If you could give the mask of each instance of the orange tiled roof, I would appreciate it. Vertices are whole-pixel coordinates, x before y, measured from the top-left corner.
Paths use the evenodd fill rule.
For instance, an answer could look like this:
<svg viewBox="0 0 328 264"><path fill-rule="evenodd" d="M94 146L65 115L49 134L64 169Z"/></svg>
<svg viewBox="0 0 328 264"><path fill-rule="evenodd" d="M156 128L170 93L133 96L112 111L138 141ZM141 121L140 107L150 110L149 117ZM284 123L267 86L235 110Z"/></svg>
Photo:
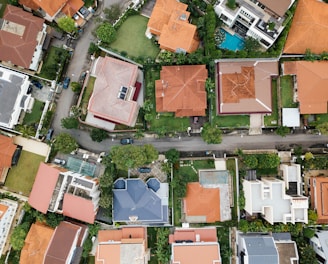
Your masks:
<svg viewBox="0 0 328 264"><path fill-rule="evenodd" d="M261 113L271 113L272 109L271 87L273 76L278 76L278 61L275 59L268 59L254 60L253 59L240 61L236 60L220 60L217 64L218 92L218 114L238 114Z"/></svg>
<svg viewBox="0 0 328 264"><path fill-rule="evenodd" d="M328 41L328 8L327 4L321 1L315 0L298 0L297 7L293 19L292 23L285 45L283 53L294 54L305 54L306 49L310 49L314 53L318 54L324 52L322 51L327 51Z"/></svg>
<svg viewBox="0 0 328 264"><path fill-rule="evenodd" d="M120 243L102 244L101 243L110 241L115 242L120 242L123 244L132 244L136 243L139 244L143 244L146 249L147 247L147 229L144 227L125 227L121 229L111 230L100 230L98 233L98 240L100 244L98 245L96 255L95 262L96 264L111 263L121 263L121 247Z"/></svg>
<svg viewBox="0 0 328 264"><path fill-rule="evenodd" d="M301 114L314 114L327 113L328 109L327 107L328 101L328 78L327 74L328 70L328 61L317 61L313 62L305 61L295 61L293 62L285 62L283 65L284 70L284 74L292 74L297 76L297 85L299 106Z"/></svg>
<svg viewBox="0 0 328 264"><path fill-rule="evenodd" d="M19 0L19 2L20 4L32 9L32 10L36 10L39 8L40 8L46 12L46 13L52 17L60 11L68 1L69 0L41 0L43 1L37 0Z"/></svg>
<svg viewBox="0 0 328 264"><path fill-rule="evenodd" d="M9 60L12 64L26 68L30 67L35 50L38 43L37 38L40 31L42 31L44 20L41 18L32 15L31 13L27 12L20 8L11 5L7 5L4 14L3 19L20 25L24 26L23 30L22 35L11 32L2 28L0 31L0 60L8 62Z"/></svg>
<svg viewBox="0 0 328 264"><path fill-rule="evenodd" d="M216 228L212 227L209 227L205 228L198 228L176 229L173 234L169 234L169 243L171 244L175 242L177 240L190 240L194 242L197 242L197 236L198 234L200 240L204 242L217 242L217 235Z"/></svg>
<svg viewBox="0 0 328 264"><path fill-rule="evenodd" d="M62 8L61 12L65 14L69 17L73 17L74 13L75 15L79 9L84 6L84 2L81 0L69 0L66 5Z"/></svg>
<svg viewBox="0 0 328 264"><path fill-rule="evenodd" d="M0 176L4 169L9 168L11 167L12 159L13 156L17 147L13 142L13 139L9 137L1 135L0 136Z"/></svg>
<svg viewBox="0 0 328 264"><path fill-rule="evenodd" d="M45 253L54 232L53 229L38 222L34 224L33 223L25 239L25 243L20 256L20 264L28 264L32 263L39 264L43 263Z"/></svg>
<svg viewBox="0 0 328 264"><path fill-rule="evenodd" d="M196 50L199 45L199 41L197 35L197 28L194 24L189 24L188 20L190 13L186 11L187 5L175 0L157 0L148 23L148 28L151 33L159 36L159 43L161 48L174 52L179 50L184 51L190 53Z"/></svg>
<svg viewBox="0 0 328 264"><path fill-rule="evenodd" d="M175 112L176 117L191 116L206 116L205 111L207 107L207 103L205 87L205 82L208 76L207 70L205 65L188 65L184 66L163 66L160 75L160 80L156 80L155 84L156 96L156 112Z"/></svg>
<svg viewBox="0 0 328 264"><path fill-rule="evenodd" d="M316 209L318 217L317 222L317 223L322 224L327 224L328 222L328 177L312 177L310 178L311 186L311 202L312 208Z"/></svg>
<svg viewBox="0 0 328 264"><path fill-rule="evenodd" d="M96 213L96 209L94 206L92 201L84 198L67 193L64 194L63 207L63 215L86 222L92 224L94 223Z"/></svg>
<svg viewBox="0 0 328 264"><path fill-rule="evenodd" d="M40 164L29 198L28 202L32 207L41 212L45 214L48 210L49 205L51 201L53 192L54 190L59 176L60 170L54 167L48 165L44 163L40 163Z"/></svg>
<svg viewBox="0 0 328 264"><path fill-rule="evenodd" d="M184 211L187 216L206 216L206 223L212 223L220 220L220 192L219 188L204 188L197 182L187 183L187 193L184 199Z"/></svg>

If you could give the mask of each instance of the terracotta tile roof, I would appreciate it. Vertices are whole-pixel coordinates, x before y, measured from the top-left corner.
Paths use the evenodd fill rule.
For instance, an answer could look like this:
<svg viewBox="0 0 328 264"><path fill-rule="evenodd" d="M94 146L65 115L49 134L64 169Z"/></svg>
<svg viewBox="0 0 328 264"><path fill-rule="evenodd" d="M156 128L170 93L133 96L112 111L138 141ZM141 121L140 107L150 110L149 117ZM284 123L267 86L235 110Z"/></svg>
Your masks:
<svg viewBox="0 0 328 264"><path fill-rule="evenodd" d="M41 8L43 10L52 17L61 10L68 1L69 0L41 0L43 1L37 0L19 0L19 2L20 4L32 9L32 10L36 10L39 8Z"/></svg>
<svg viewBox="0 0 328 264"><path fill-rule="evenodd" d="M259 0L259 2L266 6L269 9L281 17L283 17L286 12L294 1L292 0L274 0L276 1L268 0Z"/></svg>
<svg viewBox="0 0 328 264"><path fill-rule="evenodd" d="M272 109L271 87L272 83L272 77L278 76L278 61L275 59L268 59L254 60L251 59L247 60L220 60L217 64L218 101L217 110L218 114L238 114L261 113L271 113Z"/></svg>
<svg viewBox="0 0 328 264"><path fill-rule="evenodd" d="M75 15L79 9L84 6L84 2L81 0L69 0L66 5L62 8L61 12L65 14L69 17L73 17L74 13Z"/></svg>
<svg viewBox="0 0 328 264"><path fill-rule="evenodd" d="M174 233L169 235L169 243L171 244L178 240L191 240L194 242L198 241L197 240L197 235L201 241L206 242L217 242L217 233L216 228L212 227L208 227L206 228L188 228L184 229L184 228L175 229Z"/></svg>
<svg viewBox="0 0 328 264"><path fill-rule="evenodd" d="M190 53L196 50L199 45L199 41L197 35L197 27L189 23L188 18L189 20L190 13L186 11L189 6L180 2L175 0L157 0L154 7L150 18L148 22L148 28L151 33L159 36L159 43L161 48L174 52L180 49L186 52Z"/></svg>
<svg viewBox="0 0 328 264"><path fill-rule="evenodd" d="M55 230L38 222L34 223L36 224L32 224L32 225L25 239L25 243L20 256L20 264L31 264L29 263L39 264L43 263L44 258L46 250Z"/></svg>
<svg viewBox="0 0 328 264"><path fill-rule="evenodd" d="M121 247L122 244L143 244L144 248L147 249L147 231L146 227L125 227L121 229L111 230L100 230L98 233L98 242L101 244L98 244L95 261L95 264L101 264L106 263L111 264L115 264L124 263L120 255L124 253ZM129 247L128 250L131 249L131 255L136 254L136 252L134 252L132 247ZM105 243L110 242L112 243Z"/></svg>
<svg viewBox="0 0 328 264"><path fill-rule="evenodd" d="M94 206L92 201L84 198L67 193L64 194L63 207L63 215L82 221L93 224L95 219L96 212L96 208Z"/></svg>
<svg viewBox="0 0 328 264"><path fill-rule="evenodd" d="M59 175L60 171L55 167L50 166L44 163L40 163L40 164L29 198L28 202L32 207L41 212L45 214L47 211L52 198L52 195L56 185Z"/></svg>
<svg viewBox="0 0 328 264"><path fill-rule="evenodd" d="M328 61L317 61L313 62L305 61L296 61L294 62L286 62L283 64L284 74L291 74L297 76L297 90L300 112L302 114L314 114L327 113L328 109L328 78L327 74L328 70Z"/></svg>
<svg viewBox="0 0 328 264"><path fill-rule="evenodd" d="M132 100L123 100L117 97L119 96L121 87L125 87L129 88L130 86L134 87L138 74L138 68L136 65L112 58L108 57L99 57L96 62L94 67L92 73L96 78L92 95L89 101L88 111L97 117L103 119L133 127L135 124L139 110L139 106L137 102Z"/></svg>
<svg viewBox="0 0 328 264"><path fill-rule="evenodd" d="M175 112L176 117L191 116L204 116L206 115L205 111L207 107L207 101L205 87L205 82L208 76L207 70L205 65L188 65L184 66L163 66L160 75L160 80L156 80L155 84L156 100L156 112Z"/></svg>
<svg viewBox="0 0 328 264"><path fill-rule="evenodd" d="M50 243L45 255L44 263L51 264L65 264L72 256L70 255L76 246L77 238L81 229L81 227L77 225L64 221L57 226L53 235Z"/></svg>
<svg viewBox="0 0 328 264"><path fill-rule="evenodd" d="M317 222L319 224L328 224L328 177L312 177L310 178L311 188L311 205L313 209L316 209L318 217Z"/></svg>
<svg viewBox="0 0 328 264"><path fill-rule="evenodd" d="M172 264L200 264L198 263L207 264L220 264L221 260L219 244L217 243L204 243L196 244L182 243L180 244L174 244L172 251L173 251L172 258Z"/></svg>
<svg viewBox="0 0 328 264"><path fill-rule="evenodd" d="M2 171L6 169L11 167L12 161L13 156L17 147L13 142L13 139L9 137L1 135L0 136L0 176L2 173Z"/></svg>
<svg viewBox="0 0 328 264"><path fill-rule="evenodd" d="M16 23L12 25L18 25L23 26L21 34L13 33L3 27L1 28L0 33L0 60L8 62L9 60L12 64L26 68L29 68L34 54L35 49L38 43L37 39L40 31L42 31L44 20L29 13L20 8L11 5L7 5L4 14L3 19L5 20L4 24L7 21L14 23Z"/></svg>
<svg viewBox="0 0 328 264"><path fill-rule="evenodd" d="M220 220L220 190L217 188L204 188L197 182L187 183L187 191L186 196L184 199L184 213L188 216L200 216L205 217L207 223L212 223Z"/></svg>
<svg viewBox="0 0 328 264"><path fill-rule="evenodd" d="M288 34L283 53L294 54L305 54L306 49L310 49L314 53L318 54L324 52L322 51L327 51L328 41L328 23L327 19L328 15L328 8L327 4L321 1L315 0L298 0L297 7L295 12L290 30Z"/></svg>

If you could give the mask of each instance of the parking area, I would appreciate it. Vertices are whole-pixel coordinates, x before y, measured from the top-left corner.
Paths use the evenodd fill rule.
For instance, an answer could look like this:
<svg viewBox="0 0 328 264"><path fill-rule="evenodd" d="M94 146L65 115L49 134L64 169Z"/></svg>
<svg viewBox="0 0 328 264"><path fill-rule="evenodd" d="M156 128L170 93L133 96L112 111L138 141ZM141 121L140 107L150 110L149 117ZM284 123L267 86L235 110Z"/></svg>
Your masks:
<svg viewBox="0 0 328 264"><path fill-rule="evenodd" d="M153 177L158 179L161 183L167 182L167 175L162 169L162 167L163 161L156 161L153 163L149 164L146 166L145 167L149 168L152 170L148 173L143 173L139 172L138 168L132 169L130 171L131 176L136 176L141 179L145 181L150 178Z"/></svg>

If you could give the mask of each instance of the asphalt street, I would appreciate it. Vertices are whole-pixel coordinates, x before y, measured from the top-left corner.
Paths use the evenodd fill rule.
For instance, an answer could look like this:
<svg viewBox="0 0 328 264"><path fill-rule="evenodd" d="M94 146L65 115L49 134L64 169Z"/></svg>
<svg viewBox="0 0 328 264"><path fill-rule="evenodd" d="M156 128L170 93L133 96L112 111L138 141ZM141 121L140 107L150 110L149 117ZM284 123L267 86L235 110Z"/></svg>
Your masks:
<svg viewBox="0 0 328 264"><path fill-rule="evenodd" d="M148 143L153 145L160 151L165 151L171 148L175 148L181 151L211 151L232 152L238 148L245 149L267 149L288 147L292 144L298 144L306 148L314 144L321 143L328 144L328 136L309 134L296 134L283 137L274 134L255 136L249 136L246 134L237 134L235 135L223 135L223 139L221 144L207 144L198 136L166 138L155 138L152 136L147 136L139 140L135 140L135 144L140 145ZM66 130L61 127L61 119L69 115L70 107L75 103L76 97L70 88L62 91L61 95L57 102L56 114L53 121L53 126L55 130L55 136L61 132L67 132L74 136L81 147L96 152L108 151L111 146L120 144L118 136L114 136L100 143L92 141L88 132L80 130ZM88 54L88 49L91 42L96 42L96 38L93 33L97 25L92 21L96 18L92 19L86 25L83 33L76 42L75 51L65 75L71 77L71 81L78 81L81 72L90 69L91 62L91 58ZM96 15L101 17L103 8L108 6L102 5ZM113 4L115 1L104 2Z"/></svg>

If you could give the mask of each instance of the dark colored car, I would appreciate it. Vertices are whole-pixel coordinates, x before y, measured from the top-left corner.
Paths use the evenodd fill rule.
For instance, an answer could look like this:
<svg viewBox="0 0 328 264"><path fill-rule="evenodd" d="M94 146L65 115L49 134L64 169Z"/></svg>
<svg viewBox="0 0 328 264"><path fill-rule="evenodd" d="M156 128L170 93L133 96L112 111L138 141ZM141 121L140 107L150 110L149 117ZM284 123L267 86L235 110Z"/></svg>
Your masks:
<svg viewBox="0 0 328 264"><path fill-rule="evenodd" d="M63 83L63 88L66 89L69 87L70 82L70 78L69 77L65 77Z"/></svg>
<svg viewBox="0 0 328 264"><path fill-rule="evenodd" d="M50 141L53 135L54 131L54 129L50 128L48 131L47 135L46 136L46 140L49 140Z"/></svg>
<svg viewBox="0 0 328 264"><path fill-rule="evenodd" d="M133 144L134 142L135 141L131 138L124 138L120 140L120 143L123 145Z"/></svg>
<svg viewBox="0 0 328 264"><path fill-rule="evenodd" d="M40 82L36 80L32 80L31 83L36 87L39 89L42 89L43 87L43 86Z"/></svg>
<svg viewBox="0 0 328 264"><path fill-rule="evenodd" d="M139 169L138 167L138 172L141 173L150 173L151 172L151 168L147 167L140 167Z"/></svg>

